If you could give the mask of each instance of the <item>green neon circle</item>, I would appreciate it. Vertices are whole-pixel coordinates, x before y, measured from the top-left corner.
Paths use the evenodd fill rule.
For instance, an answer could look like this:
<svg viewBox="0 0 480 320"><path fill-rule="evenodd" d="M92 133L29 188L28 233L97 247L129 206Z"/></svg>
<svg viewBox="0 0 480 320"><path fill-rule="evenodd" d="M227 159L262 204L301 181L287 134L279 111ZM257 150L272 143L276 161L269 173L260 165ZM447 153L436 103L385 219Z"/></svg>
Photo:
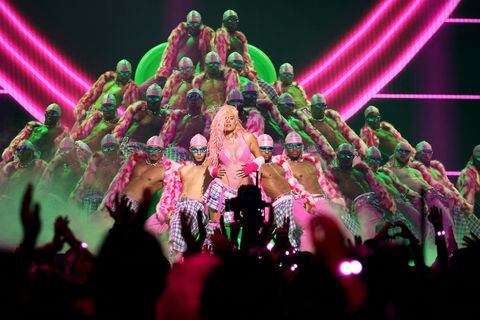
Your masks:
<svg viewBox="0 0 480 320"><path fill-rule="evenodd" d="M166 42L158 45L151 49L143 56L138 65L135 75L135 84L140 85L153 76L157 70L163 54L168 43ZM252 45L248 44L249 52L253 62L254 66L257 71L259 77L268 83L272 83L277 79L276 70L270 58L261 50Z"/></svg>

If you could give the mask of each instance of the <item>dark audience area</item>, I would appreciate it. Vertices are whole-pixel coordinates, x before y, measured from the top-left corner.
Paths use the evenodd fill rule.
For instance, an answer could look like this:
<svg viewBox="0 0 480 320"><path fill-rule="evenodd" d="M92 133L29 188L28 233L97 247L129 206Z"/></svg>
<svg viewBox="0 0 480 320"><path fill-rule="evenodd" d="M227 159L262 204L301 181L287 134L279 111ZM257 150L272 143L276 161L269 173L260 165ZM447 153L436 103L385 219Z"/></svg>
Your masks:
<svg viewBox="0 0 480 320"><path fill-rule="evenodd" d="M421 239L417 239L403 223L384 225L375 238L363 243L358 239L353 243L344 241L337 225L327 216L318 213L310 222L314 253L300 252L291 246L288 239L288 221L280 228L275 228L271 218L263 219L262 211L253 208L228 226L228 238L225 224L221 221L219 229L206 241L207 233L201 223L198 237L187 234L189 228L184 228L188 249L181 262L171 265L163 253L160 242L143 228L149 204L145 202L138 212L133 212L120 198L116 203L116 210L110 213L115 222L97 255L92 254L86 245L71 232L68 219L60 211L53 226L42 224L39 217L42 209L32 201L33 189L29 188L24 197L20 216L25 236L14 252L0 251L2 319L364 319L474 319L478 313L475 309L476 294L479 283L480 253L480 240L473 235L463 238L465 247L449 257L445 247L445 238L436 236L437 258L431 267L424 265ZM40 228L54 228L54 237L50 243L40 246L36 244ZM426 214L436 230L442 230L441 211L434 207Z"/></svg>

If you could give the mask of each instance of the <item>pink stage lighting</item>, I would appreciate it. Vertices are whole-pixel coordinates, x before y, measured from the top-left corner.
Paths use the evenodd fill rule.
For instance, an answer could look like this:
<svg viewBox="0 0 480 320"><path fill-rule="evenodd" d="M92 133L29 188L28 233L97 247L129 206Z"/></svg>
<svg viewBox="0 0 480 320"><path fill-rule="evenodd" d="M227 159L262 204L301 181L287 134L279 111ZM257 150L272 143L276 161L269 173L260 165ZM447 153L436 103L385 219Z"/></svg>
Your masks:
<svg viewBox="0 0 480 320"><path fill-rule="evenodd" d="M450 18L445 20L446 23L456 23L473 24L480 24L480 19L464 18Z"/></svg>
<svg viewBox="0 0 480 320"><path fill-rule="evenodd" d="M399 30L404 24L411 16L417 8L420 3L420 0L416 0L409 6L400 18L396 21L394 25L389 28L388 32L385 33L374 46L372 46L368 53L361 57L356 64L352 67L339 79L330 87L325 90L324 93L327 96L331 94L335 90L338 88L368 61L371 57L379 52L385 45Z"/></svg>
<svg viewBox="0 0 480 320"><path fill-rule="evenodd" d="M36 79L37 77L38 83L42 83L44 88L49 91L53 94L59 97L60 103L64 104L72 109L76 106L75 99L74 99L65 95L56 85L53 81L42 73L38 71L36 67L31 64L29 60L18 50L0 33L0 45L13 59L17 61L18 65L27 73L32 73Z"/></svg>
<svg viewBox="0 0 480 320"><path fill-rule="evenodd" d="M446 174L449 176L460 176L461 172L462 171L446 171Z"/></svg>
<svg viewBox="0 0 480 320"><path fill-rule="evenodd" d="M468 95L446 94L377 94L372 97L375 99L418 99L439 100L480 100L480 95Z"/></svg>
<svg viewBox="0 0 480 320"><path fill-rule="evenodd" d="M327 97L329 104L341 112L342 116L347 119L357 112L406 66L416 54L443 24L458 4L460 0L423 0L421 1L395 1L391 4L384 1L377 7L373 11L374 22L369 24L369 28L363 28L370 20L363 21L360 28L363 32L361 37L354 33L352 37L347 39L327 57L328 67L322 67L322 62L314 64L312 68L299 76L299 83L304 86L309 94L317 93L324 93ZM388 4L388 10L379 10Z"/></svg>
<svg viewBox="0 0 480 320"><path fill-rule="evenodd" d="M319 75L333 63L347 50L364 36L372 25L389 9L394 2L394 0L387 0L373 10L370 14L347 39L326 58L320 61L315 63L315 68L305 76L299 79L298 82L305 86L307 84L312 80Z"/></svg>
<svg viewBox="0 0 480 320"><path fill-rule="evenodd" d="M39 120L43 119L43 111L46 106L53 102L59 103L64 109L63 123L67 125L74 123L73 110L78 100L90 86L93 81L88 80L78 72L50 46L37 35L11 6L4 0L0 0L0 17L2 24L0 31L0 68L3 73L2 82L9 84L2 87L33 115ZM16 90L10 91L11 87L15 86ZM35 104L28 103L35 100Z"/></svg>
<svg viewBox="0 0 480 320"><path fill-rule="evenodd" d="M4 1L0 1L0 10L9 21L14 25L21 35L34 45L36 49L46 56L64 72L75 80L75 83L83 90L88 90L93 82L80 75L68 62L63 59L46 43L31 29L23 22L18 14Z"/></svg>
<svg viewBox="0 0 480 320"><path fill-rule="evenodd" d="M44 121L44 110L39 106L31 101L25 94L21 89L17 88L13 82L7 81L5 75L0 71L0 86L4 88L4 90L14 98L17 102L23 106L25 110L29 113L36 119L42 122Z"/></svg>

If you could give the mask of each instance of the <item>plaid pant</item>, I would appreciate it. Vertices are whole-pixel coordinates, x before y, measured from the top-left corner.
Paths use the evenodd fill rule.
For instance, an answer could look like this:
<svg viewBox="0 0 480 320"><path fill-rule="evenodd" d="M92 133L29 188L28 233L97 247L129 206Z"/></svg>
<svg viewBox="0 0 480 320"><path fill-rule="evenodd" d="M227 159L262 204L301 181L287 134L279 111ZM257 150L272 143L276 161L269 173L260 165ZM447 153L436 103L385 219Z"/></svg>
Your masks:
<svg viewBox="0 0 480 320"><path fill-rule="evenodd" d="M229 199L237 197L237 190L235 190L230 187L225 185L221 180L216 178L210 184L203 196L203 202L210 208L214 210L219 212L223 212L225 208L225 199ZM224 217L226 223L232 221L233 213L229 213L225 212Z"/></svg>
<svg viewBox="0 0 480 320"><path fill-rule="evenodd" d="M289 232L288 236L290 242L293 247L298 248L300 245L300 238L302 234L302 230L295 225L294 218L294 212L293 214L294 206L294 199L293 195L288 194L279 198L272 203L274 218L274 222L277 228L283 227L285 219L289 218Z"/></svg>
<svg viewBox="0 0 480 320"><path fill-rule="evenodd" d="M352 203L351 210L354 214L358 222L359 228L358 233L351 233L356 234L361 234L363 242L364 241L371 238L375 235L377 227L384 221L384 216L385 216L379 201L375 193L373 192L369 192L360 195L354 199Z"/></svg>
<svg viewBox="0 0 480 320"><path fill-rule="evenodd" d="M85 196L83 200L83 207L86 212L90 214L91 213L97 210L103 199L104 195L104 194L98 191L96 191L92 189L88 189L85 194Z"/></svg>
<svg viewBox="0 0 480 320"><path fill-rule="evenodd" d="M342 214L341 214L340 218L347 229L351 234L355 236L359 236L360 234L360 225L355 215L348 213L350 212L346 212Z"/></svg>
<svg viewBox="0 0 480 320"><path fill-rule="evenodd" d="M174 251L179 252L185 252L187 248L185 240L182 235L182 228L181 215L184 214L186 224L189 228L189 232L195 237L198 236L199 231L198 227L197 214L200 210L202 214L204 225L209 221L205 213L204 206L200 201L186 197L182 197L176 205L170 219L169 253L172 255Z"/></svg>
<svg viewBox="0 0 480 320"><path fill-rule="evenodd" d="M455 236L459 245L462 243L463 238L471 233L475 234L476 236L480 236L480 221L478 217L473 214L469 214L464 212L461 208L455 207L453 211L453 220L454 224Z"/></svg>

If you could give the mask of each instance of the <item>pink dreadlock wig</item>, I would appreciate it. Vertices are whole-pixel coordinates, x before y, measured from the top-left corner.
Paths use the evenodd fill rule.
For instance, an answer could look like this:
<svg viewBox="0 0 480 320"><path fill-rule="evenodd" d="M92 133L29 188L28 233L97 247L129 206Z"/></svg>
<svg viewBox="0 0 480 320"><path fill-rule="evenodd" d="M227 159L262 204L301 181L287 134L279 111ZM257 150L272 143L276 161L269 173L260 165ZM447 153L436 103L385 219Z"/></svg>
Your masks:
<svg viewBox="0 0 480 320"><path fill-rule="evenodd" d="M207 160L210 166L216 167L219 165L218 161L218 157L219 153L222 149L223 145L225 141L225 134L224 130L226 117L230 115L234 115L236 123L235 134L238 132L243 132L247 131L243 127L238 116L238 112L236 108L232 106L228 105L224 105L220 108L219 108L212 122L210 129L210 139L208 143L207 152Z"/></svg>

